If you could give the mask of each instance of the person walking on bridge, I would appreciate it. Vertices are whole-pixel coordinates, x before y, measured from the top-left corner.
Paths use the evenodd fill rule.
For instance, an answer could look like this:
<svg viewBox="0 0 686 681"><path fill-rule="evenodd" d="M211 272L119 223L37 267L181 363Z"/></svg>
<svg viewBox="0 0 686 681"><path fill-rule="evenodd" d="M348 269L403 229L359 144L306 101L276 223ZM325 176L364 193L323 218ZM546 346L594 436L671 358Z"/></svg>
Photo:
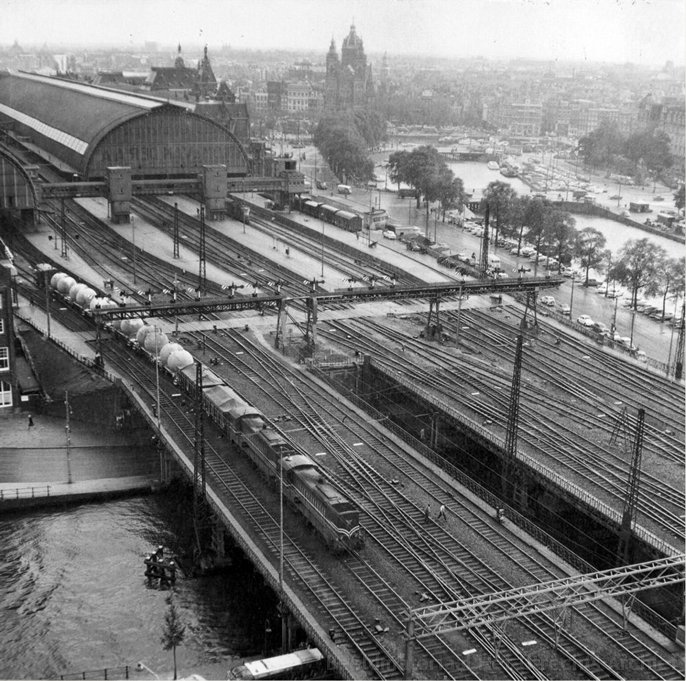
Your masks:
<svg viewBox="0 0 686 681"><path fill-rule="evenodd" d="M439 509L437 517L438 520L442 519L443 520L447 522L446 509L445 505L442 504Z"/></svg>
<svg viewBox="0 0 686 681"><path fill-rule="evenodd" d="M431 508L430 504L427 504L427 505L424 511L424 523L428 522L430 520Z"/></svg>

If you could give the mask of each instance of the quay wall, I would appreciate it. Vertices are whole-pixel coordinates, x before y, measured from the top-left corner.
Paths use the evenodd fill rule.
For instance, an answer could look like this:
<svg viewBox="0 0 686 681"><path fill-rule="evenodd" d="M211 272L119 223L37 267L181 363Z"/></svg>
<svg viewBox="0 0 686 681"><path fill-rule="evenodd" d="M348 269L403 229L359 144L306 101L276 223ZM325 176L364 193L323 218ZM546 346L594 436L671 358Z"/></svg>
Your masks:
<svg viewBox="0 0 686 681"><path fill-rule="evenodd" d="M669 239L678 243L686 243L686 236L662 230L616 213L595 203L571 201L552 201L553 205L571 213L591 215L608 219Z"/></svg>

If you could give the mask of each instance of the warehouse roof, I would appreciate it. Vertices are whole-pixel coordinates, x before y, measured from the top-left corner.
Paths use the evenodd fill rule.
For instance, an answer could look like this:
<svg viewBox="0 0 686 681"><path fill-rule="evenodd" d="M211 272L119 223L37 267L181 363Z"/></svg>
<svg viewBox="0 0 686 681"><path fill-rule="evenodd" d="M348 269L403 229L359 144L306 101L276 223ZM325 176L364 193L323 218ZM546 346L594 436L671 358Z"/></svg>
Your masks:
<svg viewBox="0 0 686 681"><path fill-rule="evenodd" d="M152 110L172 105L162 100L88 85L73 81L13 71L0 72L0 114L16 120L81 155L85 155L91 145L114 126Z"/></svg>

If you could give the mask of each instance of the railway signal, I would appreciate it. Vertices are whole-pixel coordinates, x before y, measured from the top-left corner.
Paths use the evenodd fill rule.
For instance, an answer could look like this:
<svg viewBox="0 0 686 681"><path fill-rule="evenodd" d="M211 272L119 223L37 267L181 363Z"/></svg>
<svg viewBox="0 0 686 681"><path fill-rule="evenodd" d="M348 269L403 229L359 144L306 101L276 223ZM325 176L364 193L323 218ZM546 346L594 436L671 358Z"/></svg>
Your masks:
<svg viewBox="0 0 686 681"><path fill-rule="evenodd" d="M246 286L242 285L237 285L233 282L229 285L223 285L221 286L222 290L228 290L229 292L229 298L233 298L235 294L237 289L242 289Z"/></svg>
<svg viewBox="0 0 686 681"><path fill-rule="evenodd" d="M309 285L312 293L315 293L316 291L317 284L324 284L326 280L322 279L318 279L314 278L311 280L303 280L302 284Z"/></svg>

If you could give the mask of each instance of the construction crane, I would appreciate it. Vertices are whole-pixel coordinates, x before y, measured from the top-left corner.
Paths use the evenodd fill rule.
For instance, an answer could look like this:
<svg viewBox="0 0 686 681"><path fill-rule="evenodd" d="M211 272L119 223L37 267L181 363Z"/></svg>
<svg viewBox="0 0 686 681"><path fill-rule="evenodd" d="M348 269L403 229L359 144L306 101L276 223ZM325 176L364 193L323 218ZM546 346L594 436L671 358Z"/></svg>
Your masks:
<svg viewBox="0 0 686 681"><path fill-rule="evenodd" d="M617 554L619 566L628 564L630 554L632 531L632 527L635 521L637 507L644 433L645 409L639 408L633 447L633 452L629 477L629 481L623 511Z"/></svg>

